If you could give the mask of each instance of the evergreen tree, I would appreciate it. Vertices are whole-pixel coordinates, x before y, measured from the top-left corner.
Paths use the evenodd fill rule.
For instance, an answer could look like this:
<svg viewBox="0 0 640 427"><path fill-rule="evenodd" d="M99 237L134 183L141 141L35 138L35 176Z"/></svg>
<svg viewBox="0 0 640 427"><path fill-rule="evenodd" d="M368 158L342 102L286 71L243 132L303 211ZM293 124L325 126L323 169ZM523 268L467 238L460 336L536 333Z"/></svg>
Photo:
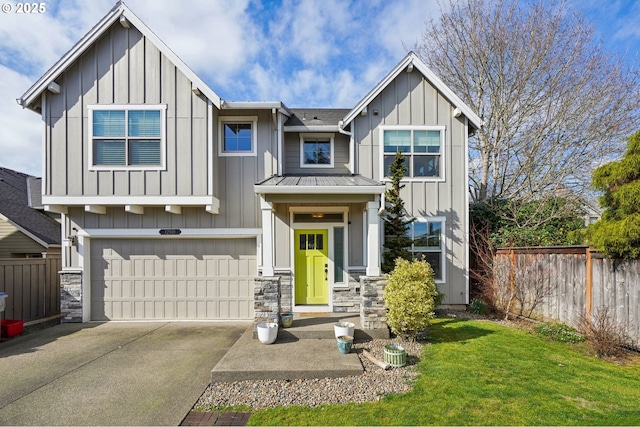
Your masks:
<svg viewBox="0 0 640 427"><path fill-rule="evenodd" d="M640 131L629 137L628 149L621 160L612 162L604 165L595 170L592 183L595 188L604 193L600 198L600 205L605 209L601 219L587 228L586 235L588 242L602 252L609 258L640 259Z"/></svg>
<svg viewBox="0 0 640 427"><path fill-rule="evenodd" d="M414 219L407 219L403 201L400 195L401 189L405 187L400 183L407 171L407 167L405 163L405 156L399 150L390 166L391 183L391 187L387 189L385 193L386 205L384 220L384 244L385 250L383 254L382 270L387 273L392 271L395 266L395 260L399 258L411 260L411 252L407 249L412 245L412 240L408 237L410 224Z"/></svg>

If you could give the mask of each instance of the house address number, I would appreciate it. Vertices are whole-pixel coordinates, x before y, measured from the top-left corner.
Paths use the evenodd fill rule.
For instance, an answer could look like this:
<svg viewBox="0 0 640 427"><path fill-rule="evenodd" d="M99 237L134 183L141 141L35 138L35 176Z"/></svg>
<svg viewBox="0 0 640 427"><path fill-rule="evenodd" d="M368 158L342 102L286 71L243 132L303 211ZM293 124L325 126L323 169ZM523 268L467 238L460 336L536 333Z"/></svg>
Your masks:
<svg viewBox="0 0 640 427"><path fill-rule="evenodd" d="M179 235L181 234L181 230L179 229L160 229L159 231L160 235Z"/></svg>

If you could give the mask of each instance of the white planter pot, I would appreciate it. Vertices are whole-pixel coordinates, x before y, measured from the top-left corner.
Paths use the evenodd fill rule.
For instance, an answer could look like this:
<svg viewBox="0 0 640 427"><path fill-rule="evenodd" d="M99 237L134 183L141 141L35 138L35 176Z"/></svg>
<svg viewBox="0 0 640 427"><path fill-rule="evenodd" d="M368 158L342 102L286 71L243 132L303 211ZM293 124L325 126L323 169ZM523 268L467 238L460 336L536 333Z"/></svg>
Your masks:
<svg viewBox="0 0 640 427"><path fill-rule="evenodd" d="M262 322L257 324L257 332L259 341L264 344L272 344L276 340L278 332L278 324L274 322Z"/></svg>
<svg viewBox="0 0 640 427"><path fill-rule="evenodd" d="M334 325L334 332L336 339L341 336L349 336L353 337L354 335L354 327L355 327L354 323L348 322L336 322Z"/></svg>

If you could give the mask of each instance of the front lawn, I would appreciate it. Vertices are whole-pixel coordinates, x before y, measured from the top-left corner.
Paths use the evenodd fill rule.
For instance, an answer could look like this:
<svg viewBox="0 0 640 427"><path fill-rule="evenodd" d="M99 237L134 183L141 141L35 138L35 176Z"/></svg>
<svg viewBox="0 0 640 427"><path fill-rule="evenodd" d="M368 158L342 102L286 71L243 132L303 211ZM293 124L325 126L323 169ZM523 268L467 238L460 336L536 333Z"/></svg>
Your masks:
<svg viewBox="0 0 640 427"><path fill-rule="evenodd" d="M632 362L621 366L585 355L584 347L548 341L545 337L521 330L509 328L487 321L442 318L433 320L430 337L431 345L427 345L418 368L421 374L411 393L389 396L377 403L324 406L314 408L300 407L276 408L256 411L249 420L250 425L640 425L640 364Z"/></svg>

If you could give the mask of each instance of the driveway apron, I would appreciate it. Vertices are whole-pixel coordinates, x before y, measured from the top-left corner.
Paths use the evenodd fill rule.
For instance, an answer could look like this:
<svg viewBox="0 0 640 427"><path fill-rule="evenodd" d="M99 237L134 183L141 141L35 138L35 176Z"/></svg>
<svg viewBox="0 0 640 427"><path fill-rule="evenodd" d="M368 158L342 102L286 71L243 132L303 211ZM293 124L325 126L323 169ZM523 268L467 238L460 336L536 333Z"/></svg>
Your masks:
<svg viewBox="0 0 640 427"><path fill-rule="evenodd" d="M212 368L248 327L249 323L209 322L113 322L109 323L64 324L0 343L0 425L178 425L207 386Z"/></svg>

